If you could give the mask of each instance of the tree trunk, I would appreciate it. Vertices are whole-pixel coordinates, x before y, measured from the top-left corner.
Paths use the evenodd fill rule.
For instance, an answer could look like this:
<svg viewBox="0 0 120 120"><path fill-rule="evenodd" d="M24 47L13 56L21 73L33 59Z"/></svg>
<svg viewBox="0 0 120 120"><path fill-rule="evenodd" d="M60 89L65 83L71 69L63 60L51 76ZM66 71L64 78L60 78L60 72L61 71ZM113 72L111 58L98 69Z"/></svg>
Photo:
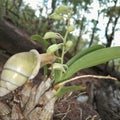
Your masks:
<svg viewBox="0 0 120 120"><path fill-rule="evenodd" d="M41 52L43 47L41 45L36 43L37 42L30 41L30 37L26 34L24 33L13 25L6 21L7 20L0 19L0 49L6 50L9 54L14 54L19 52L28 51L31 49L36 49L40 52Z"/></svg>

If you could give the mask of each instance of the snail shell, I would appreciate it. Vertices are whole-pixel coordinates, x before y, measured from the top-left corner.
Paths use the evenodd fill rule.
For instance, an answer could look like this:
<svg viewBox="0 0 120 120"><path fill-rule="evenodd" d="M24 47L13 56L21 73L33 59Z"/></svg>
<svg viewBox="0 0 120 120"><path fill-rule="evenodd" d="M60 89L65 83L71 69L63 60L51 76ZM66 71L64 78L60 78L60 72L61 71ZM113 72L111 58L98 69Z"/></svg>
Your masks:
<svg viewBox="0 0 120 120"><path fill-rule="evenodd" d="M0 87L0 96L3 96L14 90L20 86L22 86L28 79L32 79L38 74L40 67L41 66L42 66L46 64L53 62L56 58L54 55L48 55L44 53L45 54L39 54L36 50L32 50L28 52L24 52L16 54L9 58L7 62L6 62L4 66L1 74ZM42 62L42 65L41 64Z"/></svg>

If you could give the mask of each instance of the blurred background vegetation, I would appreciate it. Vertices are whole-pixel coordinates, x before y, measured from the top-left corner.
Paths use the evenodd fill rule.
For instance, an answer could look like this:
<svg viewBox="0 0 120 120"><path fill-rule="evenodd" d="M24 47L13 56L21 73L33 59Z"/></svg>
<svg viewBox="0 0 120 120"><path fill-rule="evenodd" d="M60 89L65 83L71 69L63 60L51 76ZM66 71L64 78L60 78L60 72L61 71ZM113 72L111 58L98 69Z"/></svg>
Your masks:
<svg viewBox="0 0 120 120"><path fill-rule="evenodd" d="M55 21L50 19L48 15L52 14L56 7L62 4L73 7L73 12L71 20L71 23L74 24L75 28L76 28L74 32L70 34L69 33L68 39L72 40L74 43L74 45L70 52L71 56L77 53L77 51L78 51L96 44L103 44L107 47L110 47L114 45L115 41L116 35L120 34L120 4L119 0L98 0L96 5L92 6L94 5L96 0L66 0L38 0L40 1L38 4L37 8L37 12L36 14L36 10L32 8L29 4L25 4L25 0L0 0L0 17L1 19L5 19L24 31L30 35L30 36L34 34L38 34L42 37L46 32L51 31L58 32L64 35L66 26L66 22L64 21ZM113 61L112 60L109 64L115 69L120 71L120 59ZM102 20L106 20L103 26ZM101 34L102 32L103 36L101 38ZM94 15L94 12L98 14Z"/></svg>

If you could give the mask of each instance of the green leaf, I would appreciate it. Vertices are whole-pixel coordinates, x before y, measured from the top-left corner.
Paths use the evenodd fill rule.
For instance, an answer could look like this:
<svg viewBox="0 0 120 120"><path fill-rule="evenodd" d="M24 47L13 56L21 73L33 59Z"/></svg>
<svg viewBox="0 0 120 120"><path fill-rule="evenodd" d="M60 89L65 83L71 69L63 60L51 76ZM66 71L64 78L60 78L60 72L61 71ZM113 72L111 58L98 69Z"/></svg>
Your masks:
<svg viewBox="0 0 120 120"><path fill-rule="evenodd" d="M61 39L61 35L59 33L51 32L47 32L44 36L43 38L46 39L54 38L57 39Z"/></svg>
<svg viewBox="0 0 120 120"><path fill-rule="evenodd" d="M53 75L54 79L54 84L57 83L57 82L61 75L61 71L59 70L54 70L54 77Z"/></svg>
<svg viewBox="0 0 120 120"><path fill-rule="evenodd" d="M31 40L35 40L39 42L43 45L45 46L43 47L47 48L49 45L50 44L39 35L32 35L31 38Z"/></svg>
<svg viewBox="0 0 120 120"><path fill-rule="evenodd" d="M113 59L120 58L120 47L113 47L111 48L105 48L96 50L85 55L81 57L75 61L69 66L66 72L63 76L61 81L64 80L65 80L72 76L73 74L82 69L88 68L96 65L101 64Z"/></svg>
<svg viewBox="0 0 120 120"><path fill-rule="evenodd" d="M84 50L79 52L67 62L68 67L78 59L79 59L85 55L96 50L104 48L104 46L102 45L95 45L97 46L93 46Z"/></svg>
<svg viewBox="0 0 120 120"><path fill-rule="evenodd" d="M61 88L60 92L59 90L58 93L55 95L58 97L60 97L68 92L79 90L85 90L85 87L79 86L70 86L66 87Z"/></svg>

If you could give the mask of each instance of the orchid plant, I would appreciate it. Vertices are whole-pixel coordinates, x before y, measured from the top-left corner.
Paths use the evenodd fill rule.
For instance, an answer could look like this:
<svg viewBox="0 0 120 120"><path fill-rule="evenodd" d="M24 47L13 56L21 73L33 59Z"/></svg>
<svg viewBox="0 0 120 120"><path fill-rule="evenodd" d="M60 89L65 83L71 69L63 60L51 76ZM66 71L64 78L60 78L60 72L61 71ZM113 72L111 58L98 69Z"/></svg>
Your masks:
<svg viewBox="0 0 120 120"><path fill-rule="evenodd" d="M42 37L38 35L34 35L30 38L33 40L36 40L43 44L46 49L46 53L49 54L54 54L58 57L57 58L56 62L53 63L50 68L47 69L51 70L51 79L53 80L53 84L54 88L58 91L56 96L60 96L67 92L75 90L80 90L85 88L81 86L73 86L65 87L64 84L70 81L75 80L77 79L77 77L74 79L75 78L70 79L75 73L82 69L88 68L99 64L104 63L108 61L113 59L120 58L120 48L119 46L117 47L106 48L102 45L96 45L86 49L82 51L80 51L74 56L66 63L64 63L64 58L66 53L69 51L73 44L73 41L67 39L69 33L73 31L74 31L75 28L74 25L71 25L70 21L72 14L72 8L67 6L62 5L55 9L54 13L49 16L52 19L59 21L67 21L66 34L63 36L59 33L51 31L48 32ZM51 45L47 40L49 39L53 40L56 42ZM58 38L60 41L61 39L61 43L57 43Z"/></svg>

